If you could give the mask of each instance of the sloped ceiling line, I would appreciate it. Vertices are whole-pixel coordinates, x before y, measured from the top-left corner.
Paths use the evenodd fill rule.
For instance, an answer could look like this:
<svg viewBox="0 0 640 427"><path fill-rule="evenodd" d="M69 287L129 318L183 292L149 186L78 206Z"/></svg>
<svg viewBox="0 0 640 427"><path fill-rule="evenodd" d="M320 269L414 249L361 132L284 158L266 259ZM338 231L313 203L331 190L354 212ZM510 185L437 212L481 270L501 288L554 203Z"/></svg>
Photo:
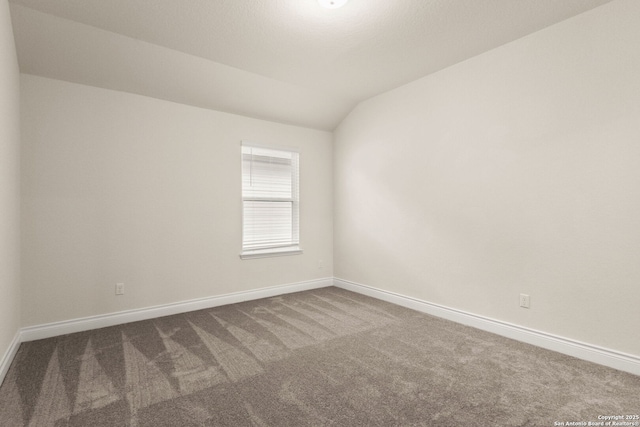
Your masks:
<svg viewBox="0 0 640 427"><path fill-rule="evenodd" d="M21 72L163 99L253 117L329 131L333 130L357 103L601 5L612 0L402 0L351 0L341 9L324 9L314 0L95 0L11 0L11 12Z"/></svg>

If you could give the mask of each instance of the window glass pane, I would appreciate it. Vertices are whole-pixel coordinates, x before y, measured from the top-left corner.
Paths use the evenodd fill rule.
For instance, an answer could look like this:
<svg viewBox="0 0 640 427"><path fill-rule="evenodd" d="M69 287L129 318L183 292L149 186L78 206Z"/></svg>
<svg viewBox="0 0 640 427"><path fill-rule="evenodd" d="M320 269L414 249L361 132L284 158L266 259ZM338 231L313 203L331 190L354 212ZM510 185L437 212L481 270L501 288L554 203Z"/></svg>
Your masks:
<svg viewBox="0 0 640 427"><path fill-rule="evenodd" d="M292 229L292 202L244 201L243 229L244 231L243 248L250 249L291 245L293 236Z"/></svg>
<svg viewBox="0 0 640 427"><path fill-rule="evenodd" d="M292 199L292 175L293 171L291 158L273 157L251 154L243 154L243 170L247 171L243 175L243 197L248 198L279 198Z"/></svg>

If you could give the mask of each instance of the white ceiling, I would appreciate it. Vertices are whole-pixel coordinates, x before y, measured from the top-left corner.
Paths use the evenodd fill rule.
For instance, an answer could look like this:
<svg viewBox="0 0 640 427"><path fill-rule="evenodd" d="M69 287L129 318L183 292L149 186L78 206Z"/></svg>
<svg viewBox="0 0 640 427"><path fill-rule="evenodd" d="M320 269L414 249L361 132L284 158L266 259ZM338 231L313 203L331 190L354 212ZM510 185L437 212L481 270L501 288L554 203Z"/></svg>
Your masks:
<svg viewBox="0 0 640 427"><path fill-rule="evenodd" d="M325 130L333 130L358 102L499 46L612 0L350 0L342 9L324 9L314 0L10 0L18 57L22 72L158 98L222 111Z"/></svg>

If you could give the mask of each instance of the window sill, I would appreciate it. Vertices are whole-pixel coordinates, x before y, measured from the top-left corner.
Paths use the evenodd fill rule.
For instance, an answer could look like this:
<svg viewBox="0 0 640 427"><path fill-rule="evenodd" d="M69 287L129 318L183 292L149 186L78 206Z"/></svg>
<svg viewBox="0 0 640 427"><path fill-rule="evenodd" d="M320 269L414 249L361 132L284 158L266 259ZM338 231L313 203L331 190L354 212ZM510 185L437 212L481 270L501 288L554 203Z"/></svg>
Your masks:
<svg viewBox="0 0 640 427"><path fill-rule="evenodd" d="M270 257L296 255L304 253L301 248L297 246L294 247L267 249L253 250L245 251L240 254L240 259L249 259Z"/></svg>

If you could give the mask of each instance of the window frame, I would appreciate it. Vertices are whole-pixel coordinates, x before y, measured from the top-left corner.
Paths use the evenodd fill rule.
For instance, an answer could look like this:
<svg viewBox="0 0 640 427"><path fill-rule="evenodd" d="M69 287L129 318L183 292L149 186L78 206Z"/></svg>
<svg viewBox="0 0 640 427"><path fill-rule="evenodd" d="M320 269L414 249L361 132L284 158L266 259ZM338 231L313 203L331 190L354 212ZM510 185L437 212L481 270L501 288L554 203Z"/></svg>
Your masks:
<svg viewBox="0 0 640 427"><path fill-rule="evenodd" d="M247 259L262 258L269 257L295 255L303 253L300 242L300 153L297 148L262 144L242 140L240 154L241 171L241 201L242 221L241 248L240 259ZM291 180L291 198L245 197L245 191L244 176L245 178L244 162L245 148L248 147L281 152L290 154L296 157L295 166ZM263 202L290 202L292 211L291 214L291 243L282 245L259 248L245 248L245 214L245 202Z"/></svg>

